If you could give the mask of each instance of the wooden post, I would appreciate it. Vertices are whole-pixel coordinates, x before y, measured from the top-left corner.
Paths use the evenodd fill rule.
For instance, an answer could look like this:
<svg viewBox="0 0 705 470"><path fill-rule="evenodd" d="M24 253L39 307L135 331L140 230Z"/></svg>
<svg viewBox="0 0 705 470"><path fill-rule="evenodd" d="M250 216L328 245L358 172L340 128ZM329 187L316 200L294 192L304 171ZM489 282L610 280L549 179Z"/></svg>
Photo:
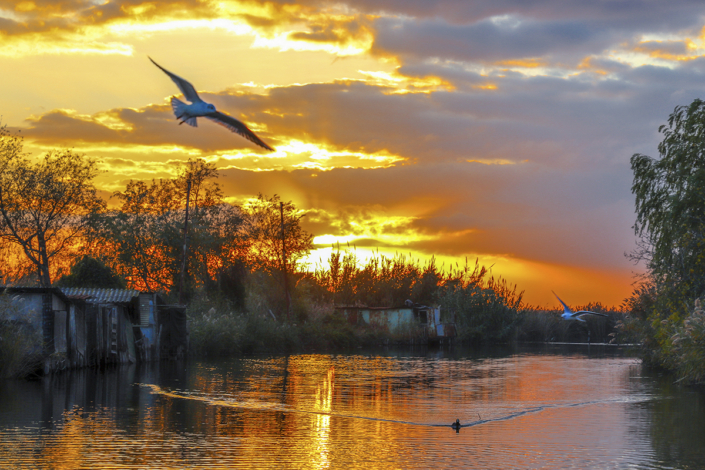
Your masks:
<svg viewBox="0 0 705 470"><path fill-rule="evenodd" d="M50 290L45 290L42 294L42 322L43 344L43 353L45 358L54 353L54 335L55 321L53 307L52 294Z"/></svg>
<svg viewBox="0 0 705 470"><path fill-rule="evenodd" d="M188 230L188 226L189 206L191 183L190 177L187 183L187 193L185 215L184 232L183 255L181 274L180 278L179 295L179 304L182 305L184 304L183 298L183 294L185 278L187 263L187 252Z"/></svg>
<svg viewBox="0 0 705 470"><path fill-rule="evenodd" d="M282 267L284 286L285 295L286 301L287 321L290 321L290 299L288 287L285 244L285 230L284 221L283 206L283 202L280 202L281 227L282 249Z"/></svg>

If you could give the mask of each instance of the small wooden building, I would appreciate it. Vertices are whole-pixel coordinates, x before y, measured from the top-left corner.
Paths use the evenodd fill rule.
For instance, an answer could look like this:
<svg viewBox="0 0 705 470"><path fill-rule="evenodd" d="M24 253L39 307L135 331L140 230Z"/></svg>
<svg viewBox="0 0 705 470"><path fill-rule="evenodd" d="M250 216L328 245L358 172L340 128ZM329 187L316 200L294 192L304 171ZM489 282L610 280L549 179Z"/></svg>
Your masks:
<svg viewBox="0 0 705 470"><path fill-rule="evenodd" d="M334 309L344 316L351 325L364 325L376 327L388 332L393 339L417 341L442 342L454 338L456 333L455 324L451 319L441 320L441 307L433 307L417 304L413 304L409 301L410 305L402 307L339 306Z"/></svg>
<svg viewBox="0 0 705 470"><path fill-rule="evenodd" d="M86 318L87 340L91 353L89 359L91 364L101 364L135 362L139 360L151 360L159 357L157 332L158 326L157 304L162 303L159 294L141 292L136 290L96 288L60 288L69 299L85 299L87 314Z"/></svg>
<svg viewBox="0 0 705 470"><path fill-rule="evenodd" d="M45 357L45 373L70 367L103 366L108 364L155 360L185 354L188 344L186 317L183 307L165 305L158 294L123 289L12 287L0 287L0 292L16 295L16 321L25 323L36 331L42 331L42 341L37 347Z"/></svg>
<svg viewBox="0 0 705 470"><path fill-rule="evenodd" d="M77 299L73 302L57 288L21 287L0 287L0 294L13 295L16 299L13 321L24 323L34 330L42 332L41 343L37 345L37 350L41 349L46 357L56 353L67 353L71 350L84 345L66 333L71 331L71 324L75 324L77 318L84 318L84 304Z"/></svg>

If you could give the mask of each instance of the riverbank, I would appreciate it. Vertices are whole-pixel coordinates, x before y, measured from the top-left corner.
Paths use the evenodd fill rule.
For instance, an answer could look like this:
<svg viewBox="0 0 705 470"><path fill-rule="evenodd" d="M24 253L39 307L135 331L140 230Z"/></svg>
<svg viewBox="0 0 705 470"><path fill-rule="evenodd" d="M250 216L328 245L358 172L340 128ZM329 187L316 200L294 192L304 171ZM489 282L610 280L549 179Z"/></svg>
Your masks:
<svg viewBox="0 0 705 470"><path fill-rule="evenodd" d="M641 356L646 364L664 369L675 375L680 383L702 386L705 382L705 311L702 307L700 299L684 300L682 296L677 297L677 301L665 294L657 294L657 290L651 286L645 285L635 291L628 303L631 313L619 327L619 334L637 338L642 343Z"/></svg>
<svg viewBox="0 0 705 470"><path fill-rule="evenodd" d="M238 309L225 300L217 300L200 297L193 300L186 311L189 349L187 355L196 358L241 357L256 354L285 354L319 352L345 353L367 347L423 345L430 343L426 326L419 317L417 325L390 330L389 322L351 323L350 319L330 303L308 302L304 308L297 308L289 318L281 314L277 317L270 309ZM502 322L493 322L495 316L490 312L478 310L472 305L445 314L456 321L452 322L454 337L442 339L446 343L473 345L531 343L546 344L568 344L609 343L617 325L625 318L621 311L602 309L609 317L588 318L586 322L567 322L561 319L558 311L530 309L501 309ZM42 370L41 345L41 335L24 324L10 321L0 321L0 377L25 377ZM590 307L600 312L600 305ZM632 342L622 337L620 342Z"/></svg>
<svg viewBox="0 0 705 470"><path fill-rule="evenodd" d="M187 310L190 335L190 355L194 357L219 357L240 356L262 353L294 353L320 351L332 352L337 351L345 352L359 348L395 345L413 345L426 344L428 340L419 329L415 336L412 331L394 334L382 324L351 324L344 315L329 306L310 309L305 319L291 320L280 320L270 313L238 312L228 308L226 304L200 303L196 302ZM490 324L484 327L487 332L487 340L478 340L478 336L474 333L478 326L469 327L463 320L456 324L457 335L452 338L452 343L477 345L486 344L532 343L543 344L609 344L615 334L615 326L623 320L623 313L616 311L608 311L608 318L590 318L585 322L567 322L561 319L557 312L532 309L516 311L512 316L509 333L502 333L503 341L497 341L498 333L491 329L499 326Z"/></svg>

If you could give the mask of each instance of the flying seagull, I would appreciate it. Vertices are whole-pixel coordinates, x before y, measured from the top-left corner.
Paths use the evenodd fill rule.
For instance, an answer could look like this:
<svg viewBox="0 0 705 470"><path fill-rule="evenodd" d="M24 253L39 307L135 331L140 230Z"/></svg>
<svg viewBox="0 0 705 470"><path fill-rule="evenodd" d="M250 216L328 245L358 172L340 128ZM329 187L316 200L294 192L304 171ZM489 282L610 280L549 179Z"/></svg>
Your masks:
<svg viewBox="0 0 705 470"><path fill-rule="evenodd" d="M574 312L552 291L558 300L564 307L564 313L561 315L563 319L568 320L576 320L584 322L586 321L580 317L586 315L596 315L600 316L607 317L608 315L601 313L583 310L576 312Z"/></svg>
<svg viewBox="0 0 705 470"><path fill-rule="evenodd" d="M264 142L242 122L226 114L217 111L214 105L201 100L192 84L186 80L163 68L148 56L151 62L168 75L191 104L187 104L174 97L170 98L173 111L177 119L181 121L179 125L184 123L197 128L197 117L205 117L223 126L256 144L270 151L275 150Z"/></svg>

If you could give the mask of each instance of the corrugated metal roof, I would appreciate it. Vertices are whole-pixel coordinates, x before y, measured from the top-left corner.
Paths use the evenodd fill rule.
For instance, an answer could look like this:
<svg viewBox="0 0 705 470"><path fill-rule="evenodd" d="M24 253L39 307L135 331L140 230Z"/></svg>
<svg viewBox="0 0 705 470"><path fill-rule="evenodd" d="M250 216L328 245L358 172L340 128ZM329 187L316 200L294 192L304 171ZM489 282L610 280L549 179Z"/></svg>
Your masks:
<svg viewBox="0 0 705 470"><path fill-rule="evenodd" d="M358 310L394 310L408 308L406 307L400 307L378 306L372 306L374 307L366 306L334 306L335 309Z"/></svg>
<svg viewBox="0 0 705 470"><path fill-rule="evenodd" d="M138 297L141 291L135 290L97 288L61 288L61 290L67 297L80 296L91 296L87 301L90 303L128 303L134 298Z"/></svg>
<svg viewBox="0 0 705 470"><path fill-rule="evenodd" d="M11 292L24 293L51 293L66 301L68 300L68 296L61 290L57 288L53 287L48 288L31 286L0 286L0 293L6 292L13 293Z"/></svg>
<svg viewBox="0 0 705 470"><path fill-rule="evenodd" d="M81 295L69 295L65 296L68 297L70 299L83 300L87 300L93 297L91 295L83 294Z"/></svg>

